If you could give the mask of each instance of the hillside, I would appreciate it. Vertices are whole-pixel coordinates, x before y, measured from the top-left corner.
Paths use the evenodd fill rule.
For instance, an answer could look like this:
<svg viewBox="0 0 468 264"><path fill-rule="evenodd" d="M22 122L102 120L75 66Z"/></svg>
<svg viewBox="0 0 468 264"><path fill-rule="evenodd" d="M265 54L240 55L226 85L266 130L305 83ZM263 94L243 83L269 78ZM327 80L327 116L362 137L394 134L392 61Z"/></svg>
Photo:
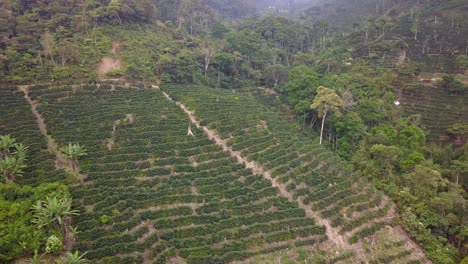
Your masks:
<svg viewBox="0 0 468 264"><path fill-rule="evenodd" d="M467 203L468 171L468 2L464 0L145 0L27 1L5 0L0 2L0 263L42 263L105 263L441 263L446 264L465 263L468 259Z"/></svg>
<svg viewBox="0 0 468 264"><path fill-rule="evenodd" d="M402 101L405 113L422 114L422 123L427 129L430 142L437 143L441 139L447 142L449 135L446 131L453 124L466 122L467 118L460 112L447 110L452 103L454 108L462 110L467 101L463 95L466 90L466 58L468 38L467 16L468 4L464 1L386 1L368 0L346 1L337 0L324 3L314 3L308 8L300 8L291 15L306 24L322 28L320 44L326 50L318 53L316 60L321 71L340 73L350 73L350 65L361 62L371 63L375 68L386 68L398 76L391 85L396 94L396 99ZM442 79L443 75L454 75L461 94L443 88ZM433 118L434 115L440 115L445 117L443 121L439 118Z"/></svg>
<svg viewBox="0 0 468 264"><path fill-rule="evenodd" d="M324 148L312 143L304 144L299 134L272 112L257 102L244 96L202 88L171 86L164 88L173 98L187 104L188 109L173 103L166 94L154 89L109 85L50 87L43 86L31 87L25 92L45 122L48 137L61 146L70 142L78 142L86 146L89 154L80 163L79 171L60 181L69 182L75 206L82 214L73 220L79 231L74 248L87 253L87 259L115 262L164 263L170 259L182 258L189 263L206 263L210 261L230 262L286 249L304 248L310 250L310 245L318 244L326 248L336 248L338 255L329 251L326 258L366 260L400 259L410 263L426 262L421 252L403 231L394 226L395 208L391 201L353 172L351 167ZM32 121L34 117L17 119L10 115L2 123L0 132L21 138L27 130L11 129ZM18 107L31 107L18 90L5 90L2 98ZM60 157L45 156L41 170ZM40 135L29 139L30 144L43 144L44 140ZM24 181L42 182L51 179L25 178ZM383 244L393 248L386 252L379 250ZM38 127L32 126L30 131L39 135ZM191 123L191 131L193 136L187 135L187 126ZM104 214L110 219L102 223Z"/></svg>

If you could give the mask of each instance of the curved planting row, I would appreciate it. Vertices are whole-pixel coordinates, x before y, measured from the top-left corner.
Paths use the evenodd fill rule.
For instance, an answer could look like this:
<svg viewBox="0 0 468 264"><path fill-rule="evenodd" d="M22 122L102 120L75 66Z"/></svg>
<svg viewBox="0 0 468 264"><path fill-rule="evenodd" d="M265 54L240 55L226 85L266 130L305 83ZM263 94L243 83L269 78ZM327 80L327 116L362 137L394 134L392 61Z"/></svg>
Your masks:
<svg viewBox="0 0 468 264"><path fill-rule="evenodd" d="M48 151L45 139L40 132L35 117L32 113L30 104L25 99L23 93L15 88L0 88L0 135L9 135L19 143L25 144L28 148L26 165L27 165L24 176L17 179L19 183L30 185L36 185L47 182L53 182L66 180L65 172L55 170L54 161L54 157Z"/></svg>
<svg viewBox="0 0 468 264"><path fill-rule="evenodd" d="M404 110L410 114L421 114L421 121L430 133L428 136L431 141L439 141L441 137L445 135L448 128L456 123L462 123L468 121L468 109L467 105L468 99L468 93L453 94L439 87L435 87L434 83L434 87L431 85L423 87L416 91L403 91L402 98L401 98Z"/></svg>
<svg viewBox="0 0 468 264"><path fill-rule="evenodd" d="M87 251L87 259L133 262L165 263L174 257L182 257L189 263L229 262L290 247L310 245L326 240L325 228L317 224L295 203L278 196L278 190L262 177L245 168L195 127L191 127L192 136L188 135L189 119L176 105L165 99L160 91L106 86L88 87L48 88L40 87L30 93L39 103L38 109L45 119L49 131L59 145L78 142L86 147L88 155L80 161L80 173L87 176L83 184L72 187L72 193L82 212L76 220L79 232L75 248L82 252Z"/></svg>
<svg viewBox="0 0 468 264"><path fill-rule="evenodd" d="M391 202L387 199L383 199L381 194L363 180L354 172L351 166L336 156L330 151L299 134L292 125L286 122L266 106L259 103L252 98L237 93L210 89L209 88L172 85L162 87L173 99L182 103L197 117L202 125L217 131L233 150L262 166L279 184L283 185L290 195L315 212L326 221L330 223L330 228L335 230L348 244L361 243L370 239L376 232L392 225L395 210Z"/></svg>

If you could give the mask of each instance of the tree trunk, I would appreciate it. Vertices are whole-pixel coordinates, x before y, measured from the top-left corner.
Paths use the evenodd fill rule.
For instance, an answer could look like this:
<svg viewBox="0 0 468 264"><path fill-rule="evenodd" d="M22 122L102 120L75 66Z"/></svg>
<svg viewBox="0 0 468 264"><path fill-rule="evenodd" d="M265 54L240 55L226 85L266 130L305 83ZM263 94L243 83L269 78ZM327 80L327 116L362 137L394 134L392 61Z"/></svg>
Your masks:
<svg viewBox="0 0 468 264"><path fill-rule="evenodd" d="M317 118L315 114L311 120L310 124L310 128L313 128L317 120Z"/></svg>
<svg viewBox="0 0 468 264"><path fill-rule="evenodd" d="M301 131L304 131L305 127L306 117L306 112L304 112L303 117L303 119Z"/></svg>
<svg viewBox="0 0 468 264"><path fill-rule="evenodd" d="M41 53L39 50L38 57L41 67L43 67L42 56L41 58Z"/></svg>
<svg viewBox="0 0 468 264"><path fill-rule="evenodd" d="M117 17L120 25L122 25L122 21L120 16L117 11Z"/></svg>
<svg viewBox="0 0 468 264"><path fill-rule="evenodd" d="M325 118L326 120L327 110L326 112L325 110L324 115L322 119L322 123L320 137L320 145L322 144L323 134L324 126Z"/></svg>

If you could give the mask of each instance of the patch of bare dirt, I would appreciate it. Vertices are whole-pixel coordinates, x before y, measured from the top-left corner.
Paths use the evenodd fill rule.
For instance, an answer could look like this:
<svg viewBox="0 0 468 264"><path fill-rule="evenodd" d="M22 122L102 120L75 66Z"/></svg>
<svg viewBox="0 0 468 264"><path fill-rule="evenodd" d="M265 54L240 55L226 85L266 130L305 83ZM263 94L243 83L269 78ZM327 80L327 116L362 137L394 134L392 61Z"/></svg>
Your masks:
<svg viewBox="0 0 468 264"><path fill-rule="evenodd" d="M130 124L134 123L134 119L135 119L133 114L126 114L126 119L125 117L124 121L126 124Z"/></svg>
<svg viewBox="0 0 468 264"><path fill-rule="evenodd" d="M103 57L98 65L98 75L101 79L104 78L109 71L114 70L120 69L122 66L122 62L119 58L114 58L117 54L120 44L118 41L113 41L112 46L111 53L112 51L112 57Z"/></svg>
<svg viewBox="0 0 468 264"><path fill-rule="evenodd" d="M110 151L114 148L113 147L115 144L116 135L118 126L123 123L126 124L131 124L134 122L134 118L135 119L133 114L126 114L126 117L123 119L115 120L113 123L111 137L106 140L106 145L108 150Z"/></svg>
<svg viewBox="0 0 468 264"><path fill-rule="evenodd" d="M191 162L191 166L195 168L198 167L199 164L197 162L194 157L189 157L189 161Z"/></svg>
<svg viewBox="0 0 468 264"><path fill-rule="evenodd" d="M167 261L166 264L184 264L187 262L182 258L177 256L175 257L174 257Z"/></svg>
<svg viewBox="0 0 468 264"><path fill-rule="evenodd" d="M257 88L263 91L267 94L272 95L278 95L278 93L273 89L271 88L259 87Z"/></svg>
<svg viewBox="0 0 468 264"><path fill-rule="evenodd" d="M424 263L431 263L430 261L426 259L424 252L421 246L415 242L411 239L406 231L402 229L400 225L395 227L391 227L390 230L401 240L406 242L404 247L408 250L413 250L413 254L411 255L414 255L423 260L424 260Z"/></svg>
<svg viewBox="0 0 468 264"><path fill-rule="evenodd" d="M122 66L122 62L120 59L116 59L109 57L105 57L103 58L102 58L98 66L98 74L100 78L102 78L106 76L106 74L112 70L120 69Z"/></svg>
<svg viewBox="0 0 468 264"><path fill-rule="evenodd" d="M461 74L457 74L456 77L457 79L465 85L468 85L468 70L465 71L465 72Z"/></svg>
<svg viewBox="0 0 468 264"><path fill-rule="evenodd" d="M119 42L114 40L112 44L112 54L115 55L116 55L117 51L120 46L120 43Z"/></svg>

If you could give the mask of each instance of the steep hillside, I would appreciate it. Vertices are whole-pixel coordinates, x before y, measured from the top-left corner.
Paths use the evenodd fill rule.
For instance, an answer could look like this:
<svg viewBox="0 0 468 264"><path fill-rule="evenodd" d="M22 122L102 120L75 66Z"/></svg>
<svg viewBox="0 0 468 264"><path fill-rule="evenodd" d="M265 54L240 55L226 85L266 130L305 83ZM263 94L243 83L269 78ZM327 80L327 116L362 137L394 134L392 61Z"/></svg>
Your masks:
<svg viewBox="0 0 468 264"><path fill-rule="evenodd" d="M421 83L419 88L414 90L404 90L400 97L401 102L405 110L406 111L411 114L420 114L424 125L429 133L428 138L433 142L454 143L460 145L464 142L454 142L447 132L448 128L457 123L463 123L468 121L468 93L464 93L458 94L445 90L437 84L426 81Z"/></svg>
<svg viewBox="0 0 468 264"><path fill-rule="evenodd" d="M468 255L465 208L468 185L468 96L468 2L464 0L255 0L145 0L27 1L5 0L0 2L0 211L0 224L0 262L50 251L51 243L70 254L77 249L93 262L114 263L222 263L233 262L268 263L290 258L292 262L421 263L458 263ZM70 215L53 219L37 219L48 198L61 200ZM24 146L9 142L8 133ZM19 210L2 210L16 204ZM72 209L79 209L82 213L75 217Z"/></svg>
<svg viewBox="0 0 468 264"><path fill-rule="evenodd" d="M433 143L442 138L447 138L446 130L452 125L458 122L466 122L466 117L456 111L449 111L447 104L462 110L457 106L468 104L465 95L468 85L463 82L467 75L468 16L468 3L464 1L380 1L374 0L360 1L332 1L325 4L318 4L302 13L300 20L322 29L314 35L321 36L318 41L322 48L316 54L313 63L320 73L348 73L354 71L354 65L362 63L369 64L376 69L386 69L396 76L393 81L387 83L392 87L396 94L395 98L402 101L405 113L421 114L423 125L428 128L429 138ZM454 75L458 92L443 87L442 79L443 75ZM445 116L444 120L433 117L438 116Z"/></svg>
<svg viewBox="0 0 468 264"><path fill-rule="evenodd" d="M230 94L197 87L164 86L163 90L168 90L169 94L187 106L190 112L204 130L214 130L228 150L247 160L246 164L258 168L258 172L271 181L280 190L280 194L298 201L300 207L305 209L308 215L316 217L319 223L327 227L327 234L331 242L340 248L347 250L354 250L356 254L354 258L358 260L368 260L377 257L363 248L376 232L383 229L390 233L395 233L398 240L404 241L407 247L413 248L415 255L396 251L398 257L408 261L420 254L405 233L392 228L396 212L393 203L376 191L361 178L353 173L352 167L319 145L303 143L307 140L272 112L252 99L238 94ZM390 251L386 255L378 257L383 259L395 257L388 255L396 252Z"/></svg>
<svg viewBox="0 0 468 264"><path fill-rule="evenodd" d="M82 214L73 220L79 231L74 248L87 253L87 259L115 262L164 263L182 258L189 263L228 262L253 258L261 262L257 255L274 254L286 248L313 250L315 244L326 250L328 259L346 259L383 261L394 260L411 263L426 262L421 250L395 224L396 211L393 203L354 173L351 167L317 144L304 144L304 139L272 112L253 100L243 96L199 87L167 87L170 96L154 89L139 87L126 88L114 85L86 86L67 87L32 86L25 93L37 107L38 115L44 119L46 134L61 147L69 142L84 144L89 154L81 161L77 174L68 175L75 206ZM14 118L3 121L11 126L20 126L27 120ZM172 103L171 96L197 111L191 113L184 105ZM22 95L16 90L6 90L5 95ZM24 100L15 104L26 108L32 106ZM37 136L30 144L38 144L44 140ZM385 252L380 249L384 244L390 249Z"/></svg>

